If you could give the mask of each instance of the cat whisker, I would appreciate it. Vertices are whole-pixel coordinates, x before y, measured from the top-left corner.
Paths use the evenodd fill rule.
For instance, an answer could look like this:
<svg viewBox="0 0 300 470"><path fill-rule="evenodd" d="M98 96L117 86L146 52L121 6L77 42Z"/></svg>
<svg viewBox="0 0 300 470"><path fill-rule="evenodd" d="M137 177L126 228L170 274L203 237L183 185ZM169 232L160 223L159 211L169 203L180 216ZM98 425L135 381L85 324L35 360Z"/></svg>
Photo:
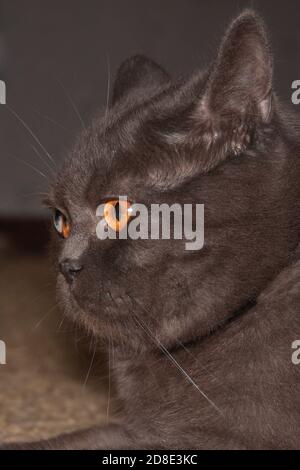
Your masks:
<svg viewBox="0 0 300 470"><path fill-rule="evenodd" d="M218 413L224 417L224 414L217 406L207 395L206 393L202 391L196 383L168 350L155 335L154 335L146 324L133 313L133 318L137 323L145 332L158 346L165 355L175 366L182 374L193 386L208 402ZM139 306L140 304L133 298L127 294L131 300L132 300Z"/></svg>
<svg viewBox="0 0 300 470"><path fill-rule="evenodd" d="M32 304L36 304L38 300L45 296L45 290L46 288L49 293L49 287L53 285L52 284L48 282L45 284L40 288L44 291L41 293L40 293L32 299L30 299L31 303ZM25 283L26 285L26 281L23 279L20 280L22 281L15 285L15 288L20 288L18 287L23 286L23 288ZM18 299L20 303L22 303L26 300L27 296L28 295L24 295L18 298ZM15 296L15 293L14 294Z"/></svg>
<svg viewBox="0 0 300 470"><path fill-rule="evenodd" d="M107 69L107 88L106 101L105 116L104 114L105 129L106 131L107 123L108 112L109 108L110 92L111 73L110 58L108 54L109 53L106 53Z"/></svg>
<svg viewBox="0 0 300 470"><path fill-rule="evenodd" d="M88 380L89 379L92 368L94 361L96 353L96 344L95 344L93 353L91 359L89 367L83 384L83 388L85 388L87 384Z"/></svg>
<svg viewBox="0 0 300 470"><path fill-rule="evenodd" d="M111 387L111 352L112 354L111 347L111 338L109 335L108 358L108 396L107 400L106 419L107 424L109 420L110 403Z"/></svg>
<svg viewBox="0 0 300 470"><path fill-rule="evenodd" d="M181 341L177 340L178 345L182 347L187 353L188 354L195 360L197 360L196 356L190 352L190 351ZM206 372L216 381L217 381L217 379L209 370L209 369L202 364L201 364L200 368ZM222 387L225 390L223 383L219 383L218 385Z"/></svg>
<svg viewBox="0 0 300 470"><path fill-rule="evenodd" d="M64 92L75 113L79 120L83 129L86 129L86 127L82 117L75 103L67 89L65 87L63 83L57 78L56 79L56 80Z"/></svg>
<svg viewBox="0 0 300 470"><path fill-rule="evenodd" d="M52 163L56 166L56 164L53 158L46 149L40 141L36 135L29 126L21 117L19 114L8 105L6 105L6 107L10 112L22 125L29 133L36 142L44 152Z"/></svg>
<svg viewBox="0 0 300 470"><path fill-rule="evenodd" d="M43 315L41 319L34 325L33 330L36 330L49 315L57 308L58 304L57 302L51 309L47 311L45 315Z"/></svg>
<svg viewBox="0 0 300 470"><path fill-rule="evenodd" d="M78 343L79 343L83 340L87 338L87 336L88 335L84 334L80 336L78 336L78 331L82 331L78 329L80 328L76 328L75 331L75 343L77 348Z"/></svg>
<svg viewBox="0 0 300 470"><path fill-rule="evenodd" d="M30 197L35 196L44 197L48 196L48 193L44 192L31 192L29 193L21 193L22 197Z"/></svg>
<svg viewBox="0 0 300 470"><path fill-rule="evenodd" d="M18 161L22 163L33 170L33 171L41 176L47 180L49 180L49 177L40 170L28 162L20 158L13 155L11 155L11 157Z"/></svg>
<svg viewBox="0 0 300 470"><path fill-rule="evenodd" d="M49 116L42 113L37 110L34 109L33 111L39 116L46 120L55 125L61 129L71 134L75 133L74 132L62 125L58 122Z"/></svg>
<svg viewBox="0 0 300 470"><path fill-rule="evenodd" d="M34 195L43 196L43 197L47 197L49 196L49 192L48 191L46 192L34 192L30 194ZM31 193L29 193L27 193L29 194Z"/></svg>
<svg viewBox="0 0 300 470"><path fill-rule="evenodd" d="M60 332L66 317L65 312L62 313L62 317L61 321L60 321L56 331L59 332Z"/></svg>
<svg viewBox="0 0 300 470"><path fill-rule="evenodd" d="M43 157L38 151L36 147L35 146L31 144L31 148L32 148L34 152L38 157L45 165L50 171L53 177L54 176L56 175L55 170Z"/></svg>

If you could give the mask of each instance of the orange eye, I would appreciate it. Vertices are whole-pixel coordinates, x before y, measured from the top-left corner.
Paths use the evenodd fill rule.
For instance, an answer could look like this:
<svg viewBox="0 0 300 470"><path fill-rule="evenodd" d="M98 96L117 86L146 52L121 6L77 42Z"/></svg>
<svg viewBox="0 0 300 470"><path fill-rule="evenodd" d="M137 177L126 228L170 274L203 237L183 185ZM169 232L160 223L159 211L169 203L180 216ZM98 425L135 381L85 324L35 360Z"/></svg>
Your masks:
<svg viewBox="0 0 300 470"><path fill-rule="evenodd" d="M62 237L66 239L69 237L71 229L70 230L70 225L68 221L66 216L60 211L57 208L54 212L54 225L57 231Z"/></svg>
<svg viewBox="0 0 300 470"><path fill-rule="evenodd" d="M105 204L103 214L106 222L110 228L116 232L120 232L128 223L131 217L131 203L126 200L122 200L116 199L118 200L113 200L109 201Z"/></svg>

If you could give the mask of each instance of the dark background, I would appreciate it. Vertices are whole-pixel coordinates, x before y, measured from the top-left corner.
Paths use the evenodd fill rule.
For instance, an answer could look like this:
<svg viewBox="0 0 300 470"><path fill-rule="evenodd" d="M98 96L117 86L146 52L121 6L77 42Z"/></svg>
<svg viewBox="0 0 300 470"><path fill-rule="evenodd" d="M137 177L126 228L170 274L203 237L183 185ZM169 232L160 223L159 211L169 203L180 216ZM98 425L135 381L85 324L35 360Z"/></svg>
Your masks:
<svg viewBox="0 0 300 470"><path fill-rule="evenodd" d="M131 54L139 52L147 54L162 64L175 76L207 65L213 58L222 35L232 17L248 6L256 8L265 19L269 30L275 55L275 72L276 90L286 100L290 100L292 80L300 79L300 3L295 0L282 1L266 0L261 1L225 0L55 0L0 0L1 35L0 40L0 78L7 82L7 103L26 123L57 162L61 161L81 124L77 113L85 123L95 110L106 106L109 73L112 79L120 62ZM40 202L40 193L46 190L48 181L30 166L44 173L48 179L51 174L50 168L40 160L47 157L31 136L5 106L0 106L1 165L0 176L0 219L44 216Z"/></svg>

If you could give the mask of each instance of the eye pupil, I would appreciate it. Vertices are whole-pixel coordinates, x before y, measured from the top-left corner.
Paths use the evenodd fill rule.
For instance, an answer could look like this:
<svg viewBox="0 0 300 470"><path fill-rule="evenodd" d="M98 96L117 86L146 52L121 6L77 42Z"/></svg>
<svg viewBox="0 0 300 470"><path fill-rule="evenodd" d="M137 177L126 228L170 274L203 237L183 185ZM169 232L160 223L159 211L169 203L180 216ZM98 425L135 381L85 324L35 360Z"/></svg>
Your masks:
<svg viewBox="0 0 300 470"><path fill-rule="evenodd" d="M54 224L57 231L61 233L62 232L63 224L62 215L60 211L59 210L55 210L54 217Z"/></svg>
<svg viewBox="0 0 300 470"><path fill-rule="evenodd" d="M128 223L130 219L129 210L131 206L130 202L122 200L110 200L105 204L104 211L104 217L108 226L116 232L120 232Z"/></svg>
<svg viewBox="0 0 300 470"><path fill-rule="evenodd" d="M55 212L55 222L58 223L59 223L61 215L61 214L57 209Z"/></svg>
<svg viewBox="0 0 300 470"><path fill-rule="evenodd" d="M56 209L54 212L54 224L55 228L60 235L64 238L68 238L68 237L70 233L70 226L68 222L66 217L60 210Z"/></svg>
<svg viewBox="0 0 300 470"><path fill-rule="evenodd" d="M120 220L120 205L118 201L115 206L115 210L116 218L119 222Z"/></svg>

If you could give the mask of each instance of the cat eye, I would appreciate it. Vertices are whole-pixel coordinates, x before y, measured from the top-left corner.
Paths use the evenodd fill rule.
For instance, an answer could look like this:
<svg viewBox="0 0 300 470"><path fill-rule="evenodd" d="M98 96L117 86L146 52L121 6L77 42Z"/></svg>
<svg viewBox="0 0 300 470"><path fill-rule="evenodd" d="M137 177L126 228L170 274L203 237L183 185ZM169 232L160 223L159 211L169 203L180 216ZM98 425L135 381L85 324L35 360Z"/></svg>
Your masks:
<svg viewBox="0 0 300 470"><path fill-rule="evenodd" d="M121 200L117 199L115 200L111 200L105 203L103 211L103 215L106 222L109 227L116 232L122 231L128 223L132 216L131 211L132 204L127 200Z"/></svg>
<svg viewBox="0 0 300 470"><path fill-rule="evenodd" d="M55 228L59 234L61 236L66 239L69 237L70 233L70 225L68 221L66 216L59 210L55 208L53 220Z"/></svg>

